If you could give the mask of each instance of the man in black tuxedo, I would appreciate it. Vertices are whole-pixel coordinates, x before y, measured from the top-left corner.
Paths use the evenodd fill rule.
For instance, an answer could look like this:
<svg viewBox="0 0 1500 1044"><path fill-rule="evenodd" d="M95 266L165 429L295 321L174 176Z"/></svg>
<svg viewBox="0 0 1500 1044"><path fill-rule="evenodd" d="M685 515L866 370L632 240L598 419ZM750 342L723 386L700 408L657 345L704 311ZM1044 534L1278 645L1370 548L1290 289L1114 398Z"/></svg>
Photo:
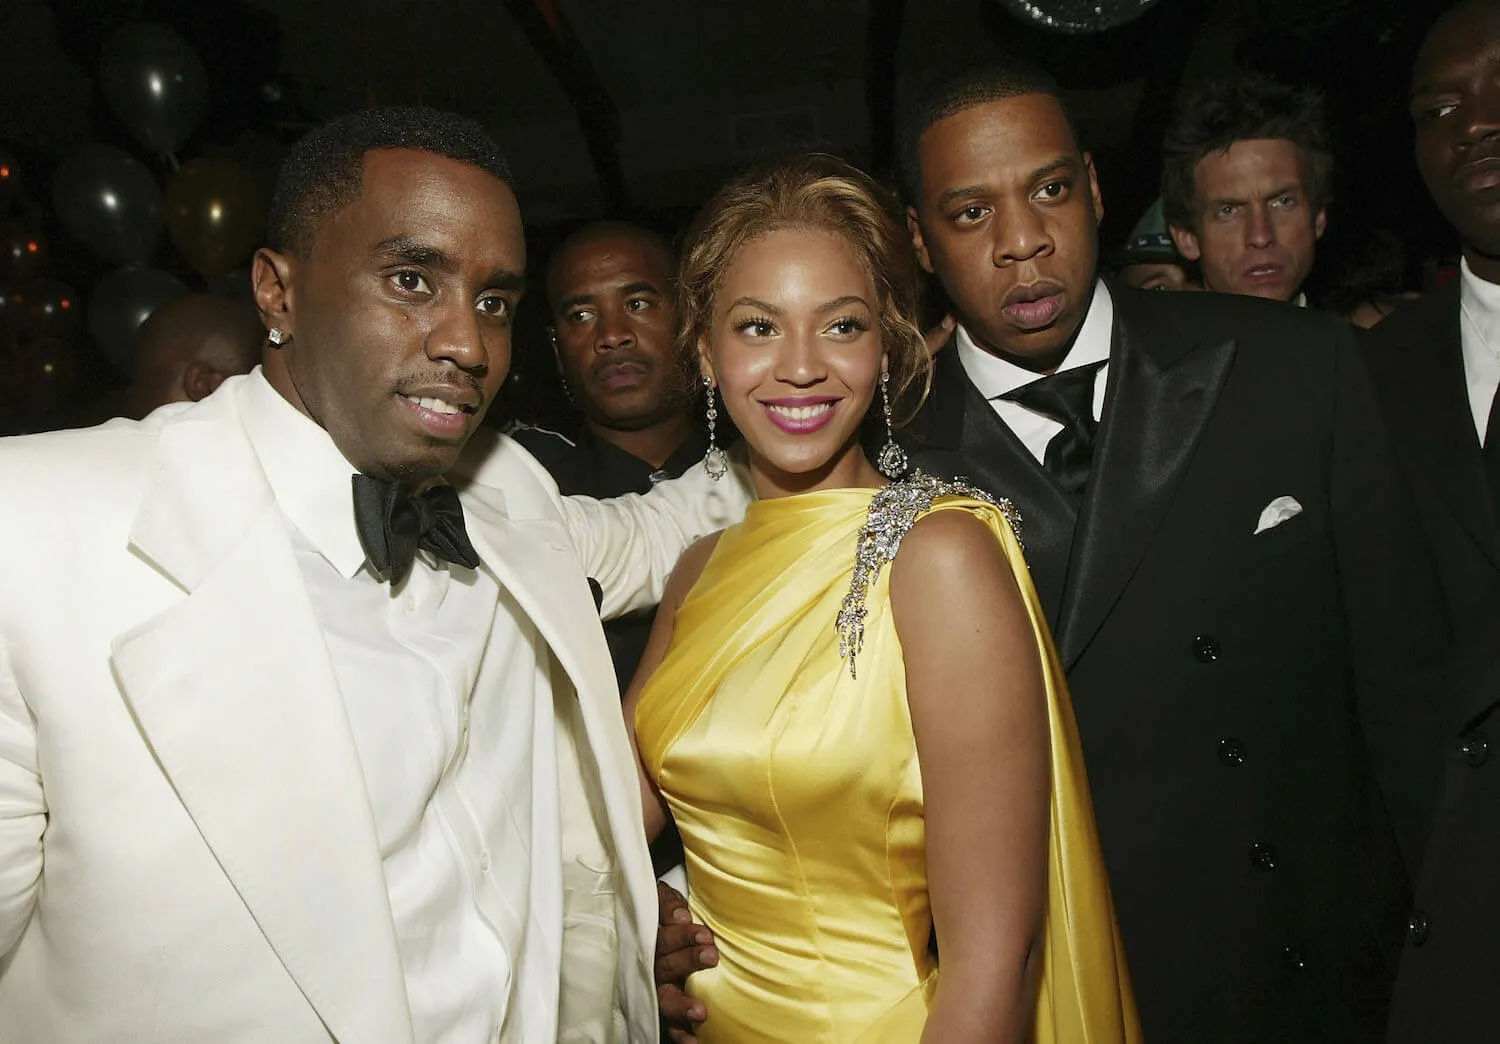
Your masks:
<svg viewBox="0 0 1500 1044"><path fill-rule="evenodd" d="M1434 199L1464 243L1460 279L1394 314L1366 334L1366 354L1414 490L1460 642L1453 699L1443 707L1439 748L1444 773L1430 839L1421 860L1408 940L1392 1005L1392 1041L1477 1040L1493 1037L1494 968L1500 961L1500 753L1500 721L1494 719L1500 696L1500 420L1494 409L1500 380L1500 90L1495 85L1500 39L1500 2L1462 3L1440 18L1425 40L1414 67L1410 99L1419 168Z"/></svg>
<svg viewBox="0 0 1500 1044"><path fill-rule="evenodd" d="M951 297L959 323L952 342L938 354L932 394L912 425L909 447L919 467L968 479L1016 503L1034 579L1068 672L1108 868L1147 1039L1155 1043L1378 1040L1406 912L1405 877L1379 785L1408 774L1405 737L1420 730L1447 635L1434 576L1351 332L1339 320L1244 296L1142 293L1097 280L1098 183L1090 157L1081 152L1053 82L1042 73L1009 66L952 73L918 96L902 126L901 155L915 249ZM1407 811L1393 792L1390 813Z"/></svg>

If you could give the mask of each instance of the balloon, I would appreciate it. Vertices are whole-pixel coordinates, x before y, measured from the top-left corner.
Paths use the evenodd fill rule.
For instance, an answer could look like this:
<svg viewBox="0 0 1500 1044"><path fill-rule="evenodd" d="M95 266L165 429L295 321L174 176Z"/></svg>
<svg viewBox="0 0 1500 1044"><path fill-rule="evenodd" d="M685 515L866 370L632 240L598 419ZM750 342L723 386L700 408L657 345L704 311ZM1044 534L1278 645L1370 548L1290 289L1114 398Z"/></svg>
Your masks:
<svg viewBox="0 0 1500 1044"><path fill-rule="evenodd" d="M21 329L30 336L36 338L50 337L67 338L79 322L81 309L76 291L66 283L51 279L42 279L28 284L19 292L26 309L21 321Z"/></svg>
<svg viewBox="0 0 1500 1044"><path fill-rule="evenodd" d="M14 156L7 150L0 147L0 214L8 212L20 194L21 182L19 166Z"/></svg>
<svg viewBox="0 0 1500 1044"><path fill-rule="evenodd" d="M22 280L36 276L42 269L49 253L49 242L42 232L33 222L13 220L0 225L0 272L11 279Z"/></svg>
<svg viewBox="0 0 1500 1044"><path fill-rule="evenodd" d="M150 171L127 153L109 146L90 144L70 155L59 165L54 184L54 202L61 222L77 239L103 259L117 266L144 261L152 253L161 229L162 196Z"/></svg>
<svg viewBox="0 0 1500 1044"><path fill-rule="evenodd" d="M252 268L247 265L235 269L210 281L207 287L207 292L213 296L255 307L256 304L252 282Z"/></svg>
<svg viewBox="0 0 1500 1044"><path fill-rule="evenodd" d="M182 283L167 273L144 265L137 265L116 270L100 280L94 290L88 306L87 323L89 333L107 359L123 375L130 376L134 369L134 340L139 327L157 307L188 292Z"/></svg>
<svg viewBox="0 0 1500 1044"><path fill-rule="evenodd" d="M104 44L101 65L101 86L109 107L143 145L156 152L170 152L178 148L203 120L208 110L208 79L201 61L191 45L174 31L161 25L143 24L124 27Z"/></svg>
<svg viewBox="0 0 1500 1044"><path fill-rule="evenodd" d="M1143 13L1157 0L1000 0L1001 4L1017 17L1046 29L1075 34L1100 32L1125 24Z"/></svg>
<svg viewBox="0 0 1500 1044"><path fill-rule="evenodd" d="M201 158L188 161L172 177L165 192L166 222L173 243L193 269L209 281L244 263L261 239L266 207L256 178L234 161L222 158Z"/></svg>

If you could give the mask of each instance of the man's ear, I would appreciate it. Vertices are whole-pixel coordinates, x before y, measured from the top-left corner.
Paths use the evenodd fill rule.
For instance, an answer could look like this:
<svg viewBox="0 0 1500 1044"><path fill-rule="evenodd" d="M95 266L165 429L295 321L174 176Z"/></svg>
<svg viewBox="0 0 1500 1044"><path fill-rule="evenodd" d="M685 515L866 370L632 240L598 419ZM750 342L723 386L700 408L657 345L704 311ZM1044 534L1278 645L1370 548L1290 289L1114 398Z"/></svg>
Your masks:
<svg viewBox="0 0 1500 1044"><path fill-rule="evenodd" d="M255 254L252 263L251 281L257 308L266 329L280 329L289 340L295 338L294 301L292 278L296 260L290 255L280 253L262 247Z"/></svg>
<svg viewBox="0 0 1500 1044"><path fill-rule="evenodd" d="M1096 226L1102 222L1104 215L1104 207L1095 164L1091 153L1085 151L1082 156L1087 174L1092 204L1096 222Z"/></svg>
<svg viewBox="0 0 1500 1044"><path fill-rule="evenodd" d="M906 220L914 251L921 267L929 274L934 274L934 269L925 242L916 209L909 205L906 209Z"/></svg>
<svg viewBox="0 0 1500 1044"><path fill-rule="evenodd" d="M216 390L227 377L205 362L195 360L187 365L182 380L183 390L190 402L198 402Z"/></svg>
<svg viewBox="0 0 1500 1044"><path fill-rule="evenodd" d="M1198 238L1194 232L1184 227L1173 224L1169 226L1169 232L1179 254L1189 261L1198 261L1201 257L1201 249Z"/></svg>
<svg viewBox="0 0 1500 1044"><path fill-rule="evenodd" d="M1315 218L1314 225L1315 239L1321 239L1326 229L1327 220L1326 209L1319 211Z"/></svg>

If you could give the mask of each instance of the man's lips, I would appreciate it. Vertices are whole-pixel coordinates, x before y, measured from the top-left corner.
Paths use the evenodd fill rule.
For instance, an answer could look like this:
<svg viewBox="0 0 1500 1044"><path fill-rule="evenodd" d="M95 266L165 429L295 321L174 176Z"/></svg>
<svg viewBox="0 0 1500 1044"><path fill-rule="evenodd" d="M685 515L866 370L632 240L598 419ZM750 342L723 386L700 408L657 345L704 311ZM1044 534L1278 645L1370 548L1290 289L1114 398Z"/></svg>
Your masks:
<svg viewBox="0 0 1500 1044"><path fill-rule="evenodd" d="M471 417L478 412L481 399L477 391L472 388L454 385L438 385L411 389L398 393L398 398L411 412L415 420L428 434L441 438L450 438L461 435L467 430Z"/></svg>
<svg viewBox="0 0 1500 1044"><path fill-rule="evenodd" d="M1455 178L1464 191L1470 193L1479 193L1500 186L1500 156L1489 155L1470 160L1455 170Z"/></svg>
<svg viewBox="0 0 1500 1044"><path fill-rule="evenodd" d="M832 420L840 398L829 396L804 396L760 400L760 404L773 424L780 429L791 434L806 434L821 429Z"/></svg>
<svg viewBox="0 0 1500 1044"><path fill-rule="evenodd" d="M613 391L638 385L650 372L650 368L645 362L634 359L624 359L605 362L596 366L593 372L593 379L607 389Z"/></svg>
<svg viewBox="0 0 1500 1044"><path fill-rule="evenodd" d="M1011 323L1025 330L1032 330L1044 328L1055 320L1065 301L1065 288L1058 282L1051 280L1040 280L1035 282L1012 287L1002 300L1002 313Z"/></svg>
<svg viewBox="0 0 1500 1044"><path fill-rule="evenodd" d="M1243 269L1242 276L1245 281L1252 284L1274 283L1284 279L1286 272L1285 266L1274 262L1263 262Z"/></svg>

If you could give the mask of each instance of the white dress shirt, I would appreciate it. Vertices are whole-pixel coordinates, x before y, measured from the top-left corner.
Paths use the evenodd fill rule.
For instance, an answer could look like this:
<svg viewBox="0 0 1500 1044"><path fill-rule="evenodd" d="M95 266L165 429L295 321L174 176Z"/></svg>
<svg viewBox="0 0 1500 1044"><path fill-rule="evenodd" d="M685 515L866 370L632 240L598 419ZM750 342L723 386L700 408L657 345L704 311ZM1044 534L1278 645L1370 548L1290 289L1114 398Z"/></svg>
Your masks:
<svg viewBox="0 0 1500 1044"><path fill-rule="evenodd" d="M285 401L257 370L250 376L243 422L285 518L315 616L321 625L365 779L379 842L416 1041L434 1044L475 1044L496 1039L508 1015L528 1026L520 1039L552 1039L557 1011L557 975L515 973L528 947L541 949L530 965L539 970L556 964L555 944L530 925L554 913L560 924L561 874L557 809L555 746L548 652L530 620L484 565L472 571L421 552L405 581L393 587L371 573L354 524L350 466L326 432ZM338 853L308 853L336 874Z"/></svg>
<svg viewBox="0 0 1500 1044"><path fill-rule="evenodd" d="M1481 279L1474 274L1465 259L1461 263L1460 287L1462 359L1469 402L1479 442L1483 445L1487 435L1488 418L1493 400L1500 385L1500 286Z"/></svg>
<svg viewBox="0 0 1500 1044"><path fill-rule="evenodd" d="M960 324L957 333L957 347L961 363L973 384L990 403L1002 422L1015 434L1039 462L1043 461L1048 442L1064 428L1061 423L1024 405L999 398L1009 392L1039 379L1042 375L998 357L977 346L965 328ZM1093 363L1103 362L1095 377L1092 411L1096 423L1102 415L1113 326L1113 306L1108 290L1102 281L1096 281L1093 299L1073 345L1058 372Z"/></svg>

